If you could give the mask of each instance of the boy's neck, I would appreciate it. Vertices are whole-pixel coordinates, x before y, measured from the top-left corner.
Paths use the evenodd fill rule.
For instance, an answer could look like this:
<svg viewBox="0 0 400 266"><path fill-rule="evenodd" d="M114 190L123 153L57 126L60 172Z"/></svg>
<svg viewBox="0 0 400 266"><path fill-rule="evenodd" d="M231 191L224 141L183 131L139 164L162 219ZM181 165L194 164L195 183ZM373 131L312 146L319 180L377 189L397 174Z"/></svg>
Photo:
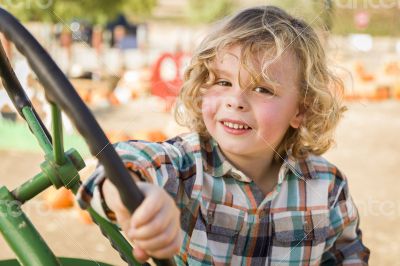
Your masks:
<svg viewBox="0 0 400 266"><path fill-rule="evenodd" d="M274 153L265 153L265 156L253 156L255 157L239 155L223 152L224 156L237 168L247 176L253 180L265 193L269 192L278 180L278 175L281 163L275 161L273 157Z"/></svg>

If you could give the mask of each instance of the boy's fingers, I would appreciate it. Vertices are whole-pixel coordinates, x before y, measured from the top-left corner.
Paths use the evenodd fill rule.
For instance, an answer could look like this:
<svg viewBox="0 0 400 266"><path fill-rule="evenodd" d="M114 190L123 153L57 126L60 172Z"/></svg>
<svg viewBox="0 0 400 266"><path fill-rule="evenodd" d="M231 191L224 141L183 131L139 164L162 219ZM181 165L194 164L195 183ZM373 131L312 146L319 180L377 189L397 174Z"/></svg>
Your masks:
<svg viewBox="0 0 400 266"><path fill-rule="evenodd" d="M123 204L120 198L119 193L116 187L107 179L106 178L102 186L102 190L104 195L109 197L105 197L106 204L115 212L125 212L129 214L129 212ZM116 195L111 197L110 196L110 195Z"/></svg>
<svg viewBox="0 0 400 266"><path fill-rule="evenodd" d="M139 262L143 263L148 260L150 256L142 249L138 247L135 247L133 253L133 255Z"/></svg>
<svg viewBox="0 0 400 266"><path fill-rule="evenodd" d="M130 215L127 215L123 213L117 212L115 212L116 218L118 222L118 223L124 232L128 232L128 231L130 227Z"/></svg>
<svg viewBox="0 0 400 266"><path fill-rule="evenodd" d="M179 236L168 245L161 249L154 251L148 251L148 254L153 257L160 258L169 258L179 253L181 247L181 243L182 241L180 237L181 236Z"/></svg>
<svg viewBox="0 0 400 266"><path fill-rule="evenodd" d="M137 182L139 188L143 191L146 196L144 200L140 205L134 212L132 216L131 222L131 226L138 227L143 224L146 223L158 213L164 203L156 193L150 193L151 186L153 185L141 182ZM153 189L154 192L154 186Z"/></svg>
<svg viewBox="0 0 400 266"><path fill-rule="evenodd" d="M152 190L160 188L158 187L153 184L145 182L136 182L137 185L139 189L143 192L145 196L149 196L147 195L151 194ZM161 187L160 189L162 190Z"/></svg>
<svg viewBox="0 0 400 266"><path fill-rule="evenodd" d="M179 226L178 226L174 224L170 224L167 229L162 232L162 233L157 235L154 237L148 239L142 240L137 241L136 243L143 249L149 251L155 251L170 244L177 238L179 238L179 234L180 230Z"/></svg>
<svg viewBox="0 0 400 266"><path fill-rule="evenodd" d="M163 208L147 223L139 227L131 225L131 229L128 233L128 237L134 240L140 240L149 239L154 237L163 232L168 226L171 222L173 216L173 212L170 212L168 208Z"/></svg>

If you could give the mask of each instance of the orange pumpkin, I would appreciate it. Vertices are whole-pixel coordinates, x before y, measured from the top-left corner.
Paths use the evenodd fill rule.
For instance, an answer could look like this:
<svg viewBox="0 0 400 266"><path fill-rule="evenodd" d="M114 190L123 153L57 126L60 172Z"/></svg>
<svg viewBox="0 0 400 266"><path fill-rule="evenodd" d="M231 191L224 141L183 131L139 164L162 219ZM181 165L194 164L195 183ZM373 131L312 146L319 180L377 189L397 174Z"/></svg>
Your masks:
<svg viewBox="0 0 400 266"><path fill-rule="evenodd" d="M147 134L147 138L149 141L156 142L161 142L167 139L167 137L164 133L159 130L155 130L153 131L149 131Z"/></svg>
<svg viewBox="0 0 400 266"><path fill-rule="evenodd" d="M366 74L361 75L361 80L365 82L369 82L375 80L375 79L374 75L365 73Z"/></svg>
<svg viewBox="0 0 400 266"><path fill-rule="evenodd" d="M115 143L121 141L127 141L131 139L131 137L127 134L125 132L119 131L110 131L106 133L106 135L110 141L111 143Z"/></svg>
<svg viewBox="0 0 400 266"><path fill-rule="evenodd" d="M120 105L120 101L117 98L113 92L112 92L108 95L108 99L111 104L111 105L116 106Z"/></svg>
<svg viewBox="0 0 400 266"><path fill-rule="evenodd" d="M376 89L375 93L377 100L385 100L390 98L390 94L391 90L389 86L380 86Z"/></svg>
<svg viewBox="0 0 400 266"><path fill-rule="evenodd" d="M93 221L88 211L80 209L79 210L79 216L81 221L85 224L93 224Z"/></svg>
<svg viewBox="0 0 400 266"><path fill-rule="evenodd" d="M73 193L69 190L63 187L57 190L53 189L47 192L45 196L45 200L46 206L52 209L62 209L69 208L73 207L74 203L74 197Z"/></svg>
<svg viewBox="0 0 400 266"><path fill-rule="evenodd" d="M391 62L387 64L384 69L385 73L385 74L394 76L398 76L400 73L400 67L398 63L396 62Z"/></svg>
<svg viewBox="0 0 400 266"><path fill-rule="evenodd" d="M375 80L375 76L372 74L367 72L364 65L362 63L358 62L355 66L355 71L358 76L361 80L365 82L369 82Z"/></svg>

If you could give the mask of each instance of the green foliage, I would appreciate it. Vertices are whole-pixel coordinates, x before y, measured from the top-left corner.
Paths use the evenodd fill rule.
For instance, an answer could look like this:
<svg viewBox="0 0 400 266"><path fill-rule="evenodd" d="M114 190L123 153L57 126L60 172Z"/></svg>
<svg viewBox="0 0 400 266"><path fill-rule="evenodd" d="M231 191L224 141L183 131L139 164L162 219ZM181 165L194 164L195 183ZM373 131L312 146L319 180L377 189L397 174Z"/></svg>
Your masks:
<svg viewBox="0 0 400 266"><path fill-rule="evenodd" d="M147 1L139 0L125 0L122 6L123 10L128 14L132 14L137 16L138 17L145 17L150 16L153 9L157 4L157 0L145 0Z"/></svg>
<svg viewBox="0 0 400 266"><path fill-rule="evenodd" d="M0 4L18 18L23 21L33 20L42 21L51 21L55 22L66 21L76 18L81 18L89 21L93 23L101 24L106 22L106 21L114 19L117 14L124 11L128 14L133 14L146 16L150 15L153 9L157 5L157 0L75 0L0 0Z"/></svg>
<svg viewBox="0 0 400 266"><path fill-rule="evenodd" d="M256 4L263 5L267 4L268 5L277 6L283 9L289 13L295 16L303 19L309 23L314 27L318 28L321 27L325 28L331 26L331 16L334 8L329 8L333 0L269 0L267 1L256 1L255 5Z"/></svg>
<svg viewBox="0 0 400 266"><path fill-rule="evenodd" d="M370 34L374 36L383 36L400 37L400 23L398 9L394 8L392 9L381 10L377 9L361 9L364 11L368 12L370 16L370 19L368 27L364 29L360 29L356 27L354 20L354 16L357 12L361 10L341 9L336 9L334 18L333 29L333 33L344 35L352 33L365 33Z"/></svg>
<svg viewBox="0 0 400 266"><path fill-rule="evenodd" d="M201 0L203 1L195 0L189 0L188 11L189 19L195 22L209 22L214 21L227 15L231 13L234 8L234 0Z"/></svg>
<svg viewBox="0 0 400 266"><path fill-rule="evenodd" d="M400 21L397 16L400 5L398 0L347 0L267 0L254 0L250 1L242 0L187 0L187 12L183 14L171 14L167 17L160 17L156 18L172 21L175 17L178 23L194 22L199 23L208 23L229 14L240 7L266 4L279 6L294 15L302 17L314 27L328 27L333 33L343 35L351 33L368 33L374 35L400 36ZM8 10L22 21L34 20L39 21L66 22L76 18L84 19L96 24L102 24L115 18L118 13L122 12L130 17L139 20L144 20L149 18L157 4L157 0L0 0L0 5ZM354 15L361 10L368 12L370 16L369 26L365 29L358 29L354 22ZM332 7L328 3L333 3Z"/></svg>
<svg viewBox="0 0 400 266"><path fill-rule="evenodd" d="M107 0L83 0L85 1L77 0L58 0L55 5L54 9L54 13L60 18L67 20L75 18L83 18L91 22L98 23L105 23L109 19L113 19L119 11L123 0L115 0L111 1Z"/></svg>
<svg viewBox="0 0 400 266"><path fill-rule="evenodd" d="M257 4L261 5L265 4L278 6L296 16L303 18L315 28L326 28L330 29L332 33L340 35L345 35L353 33L366 33L375 36L392 36L396 37L400 36L400 21L399 16L400 0L267 0L252 0L252 5ZM367 12L370 16L370 21L368 27L364 29L360 29L355 25L354 18L355 14L361 11ZM243 0L242 7L251 5Z"/></svg>
<svg viewBox="0 0 400 266"><path fill-rule="evenodd" d="M47 11L54 8L54 0L35 0L37 1L31 0L0 0L0 4L2 8L6 9L19 19L23 21L34 20L38 20L47 21L52 20L52 14Z"/></svg>

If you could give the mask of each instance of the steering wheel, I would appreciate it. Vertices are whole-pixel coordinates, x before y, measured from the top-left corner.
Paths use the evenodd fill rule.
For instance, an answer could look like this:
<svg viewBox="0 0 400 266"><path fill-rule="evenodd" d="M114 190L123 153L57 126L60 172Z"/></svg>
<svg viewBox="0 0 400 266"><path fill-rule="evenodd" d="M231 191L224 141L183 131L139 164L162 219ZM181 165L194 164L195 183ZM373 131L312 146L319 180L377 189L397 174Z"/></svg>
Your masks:
<svg viewBox="0 0 400 266"><path fill-rule="evenodd" d="M112 146L91 112L81 99L67 78L49 55L33 36L24 27L18 20L5 10L0 7L0 30L5 36L9 40L14 44L19 52L25 56L30 66L43 86L48 100L52 105L60 107L68 116L78 131L84 138L90 150L91 154L97 158L99 162L103 165L108 178L118 189L122 201L127 208L132 213L145 198L134 182L125 167L122 161ZM1 51L0 60L0 72L3 84L20 115L27 121L26 113L22 110L26 107L31 108L47 138L47 142L51 144L52 140L50 135L38 116L20 84L10 65L3 49L0 44ZM170 259L161 260L153 259L159 265L174 265L174 262ZM62 160L62 156L58 158Z"/></svg>

